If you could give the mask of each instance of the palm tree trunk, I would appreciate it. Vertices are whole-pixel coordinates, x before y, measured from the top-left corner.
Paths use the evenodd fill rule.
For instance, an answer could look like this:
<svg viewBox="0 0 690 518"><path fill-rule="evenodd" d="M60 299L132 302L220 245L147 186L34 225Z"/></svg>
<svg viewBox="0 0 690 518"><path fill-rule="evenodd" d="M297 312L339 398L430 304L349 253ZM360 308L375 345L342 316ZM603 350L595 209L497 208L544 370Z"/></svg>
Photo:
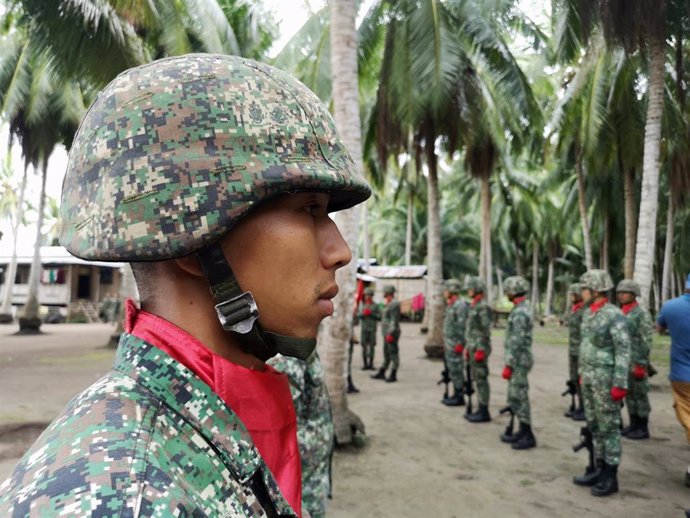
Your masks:
<svg viewBox="0 0 690 518"><path fill-rule="evenodd" d="M662 279L662 284L660 300L662 304L671 297L672 265L672 252L674 237L674 216L673 203L670 195L669 197L667 213L666 232L666 236L664 252Z"/></svg>
<svg viewBox="0 0 690 518"><path fill-rule="evenodd" d="M427 285L428 290L426 307L429 312L427 341L424 348L427 355L440 357L443 353L443 328L444 304L442 291L443 285L441 229L440 221L439 188L437 170L437 162L434 147L434 139L427 138L426 147L427 162L429 167L428 182L428 215L427 260L428 264Z"/></svg>
<svg viewBox="0 0 690 518"><path fill-rule="evenodd" d="M24 169L16 213L16 218L13 227L12 257L5 276L5 284L2 303L0 310L0 321L9 322L12 320L11 310L12 302L12 294L16 276L17 268L17 244L19 229L22 223L24 215L24 201L28 176L28 165ZM12 152L8 150L8 153Z"/></svg>
<svg viewBox="0 0 690 518"><path fill-rule="evenodd" d="M554 285L554 266L555 260L553 251L550 248L548 256L548 265L547 286L546 291L545 312L545 316L550 316L552 312Z"/></svg>
<svg viewBox="0 0 690 518"><path fill-rule="evenodd" d="M524 275L524 268L522 260L522 254L520 248L516 240L514 244L515 254L515 265L516 275L520 275L520 276Z"/></svg>
<svg viewBox="0 0 690 518"><path fill-rule="evenodd" d="M490 180L490 176L486 175L481 178L481 213L482 218L481 235L483 254L483 262L479 274L485 280L487 291L487 301L491 301L492 287L492 264L491 241L491 203Z"/></svg>
<svg viewBox="0 0 690 518"><path fill-rule="evenodd" d="M600 256L600 268L604 270L609 271L610 263L610 217L607 209L604 216L604 225Z"/></svg>
<svg viewBox="0 0 690 518"><path fill-rule="evenodd" d="M42 269L41 255L40 252L42 241L42 228L44 219L45 207L47 171L47 162L42 163L41 180L41 187L37 221L36 226L36 237L34 247L34 254L29 277L29 290L28 299L24 309L22 317L19 319L20 327L19 334L36 334L40 333L41 320L40 315L39 291L40 277Z"/></svg>
<svg viewBox="0 0 690 518"><path fill-rule="evenodd" d="M503 271L497 266L496 265L497 287L498 292L497 295L497 300L502 301L504 296L503 281Z"/></svg>
<svg viewBox="0 0 690 518"><path fill-rule="evenodd" d="M624 185L625 224L625 244L624 267L624 278L629 279L633 278L634 266L635 240L636 228L634 182L634 169L631 168L623 171Z"/></svg>
<svg viewBox="0 0 690 518"><path fill-rule="evenodd" d="M646 308L649 306L649 294L652 278L652 271L654 259L654 248L656 236L656 224L658 205L659 171L659 151L663 110L665 51L665 41L663 33L649 37L649 78L648 101L646 118L641 197L635 257L634 279L641 287L641 305Z"/></svg>
<svg viewBox="0 0 690 518"><path fill-rule="evenodd" d="M593 259L591 242L590 229L587 215L585 195L584 167L583 162L583 152L578 145L576 151L576 170L578 193L578 204L583 235L583 241L585 252L585 262L587 270L593 269Z"/></svg>
<svg viewBox="0 0 690 518"><path fill-rule="evenodd" d="M331 68L335 123L344 142L351 154L358 169L363 171L360 121L357 58L357 37L355 28L356 6L355 0L331 0ZM353 306L356 272L356 260L338 271L335 278L341 290L334 301L335 309L334 316L325 322L320 338L325 370L326 383L330 396L337 444L347 444L352 441L353 427L362 421L349 411L347 403L345 377L345 352L348 346L352 331ZM357 240L360 209L355 208L337 213L334 218L353 253L353 257L357 258Z"/></svg>
<svg viewBox="0 0 690 518"><path fill-rule="evenodd" d="M414 194L412 188L408 185L408 195L407 206L406 223L405 246L405 264L410 265L412 261L411 257L412 253L412 243L413 235L412 237L413 221L413 210Z"/></svg>
<svg viewBox="0 0 690 518"><path fill-rule="evenodd" d="M539 287L539 272L538 268L539 264L538 260L539 256L539 244L535 241L533 245L532 262L532 284L531 307L533 314L537 315L538 309Z"/></svg>

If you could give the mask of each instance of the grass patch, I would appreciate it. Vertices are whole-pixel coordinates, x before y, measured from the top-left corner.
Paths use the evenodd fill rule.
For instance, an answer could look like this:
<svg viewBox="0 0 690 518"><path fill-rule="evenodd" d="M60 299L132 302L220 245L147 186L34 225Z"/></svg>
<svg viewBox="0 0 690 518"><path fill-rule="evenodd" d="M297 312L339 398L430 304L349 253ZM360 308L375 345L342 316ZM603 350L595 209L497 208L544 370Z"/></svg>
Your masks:
<svg viewBox="0 0 690 518"><path fill-rule="evenodd" d="M528 479L523 479L519 481L520 486L521 486L525 487L534 485L536 483L534 480Z"/></svg>

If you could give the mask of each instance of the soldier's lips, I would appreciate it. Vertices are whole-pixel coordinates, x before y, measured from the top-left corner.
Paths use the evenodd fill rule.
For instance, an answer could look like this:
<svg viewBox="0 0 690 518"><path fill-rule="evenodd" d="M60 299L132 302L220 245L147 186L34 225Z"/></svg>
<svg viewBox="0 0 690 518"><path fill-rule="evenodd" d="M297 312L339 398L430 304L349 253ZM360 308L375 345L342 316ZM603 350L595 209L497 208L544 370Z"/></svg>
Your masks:
<svg viewBox="0 0 690 518"><path fill-rule="evenodd" d="M339 290L338 285L332 285L320 295L317 301L317 304L324 314L324 316L331 316L334 312L334 305L331 299L333 299L337 294Z"/></svg>

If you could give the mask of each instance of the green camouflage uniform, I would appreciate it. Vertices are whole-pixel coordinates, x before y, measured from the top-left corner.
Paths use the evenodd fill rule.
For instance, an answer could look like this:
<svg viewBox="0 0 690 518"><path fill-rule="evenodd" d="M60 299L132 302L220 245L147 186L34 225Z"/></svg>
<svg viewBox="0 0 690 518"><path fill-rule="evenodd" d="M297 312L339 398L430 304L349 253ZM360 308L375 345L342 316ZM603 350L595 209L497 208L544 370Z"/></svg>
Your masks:
<svg viewBox="0 0 690 518"><path fill-rule="evenodd" d="M358 315L361 327L361 338L362 354L364 365L373 364L375 350L376 340L377 322L381 320L381 310L379 304L374 302L368 304L363 301L359 306ZM371 315L367 316L362 314L365 309L371 310Z"/></svg>
<svg viewBox="0 0 690 518"><path fill-rule="evenodd" d="M489 371L488 366L489 357L491 353L491 342L490 338L491 328L491 313L490 309L482 297L477 303L470 303L467 317L466 334L467 347L469 351L470 366L472 377L476 384L478 399L480 405L488 406L490 395L490 388L488 380ZM477 362L474 358L474 353L479 350L485 351L485 359L481 362Z"/></svg>
<svg viewBox="0 0 690 518"><path fill-rule="evenodd" d="M312 518L323 518L326 513L327 499L330 492L330 465L334 442L334 429L329 398L325 383L324 371L317 352L315 350L306 361L279 355L267 362L288 376L297 418L297 432L302 468L302 507L308 511Z"/></svg>
<svg viewBox="0 0 690 518"><path fill-rule="evenodd" d="M650 313L637 304L626 316L631 338L631 358L630 363L631 371L636 364L648 368L654 327ZM647 376L640 380L634 377L630 372L629 377L629 389L626 399L629 414L644 418L648 417L651 409L648 396L649 388L649 380Z"/></svg>
<svg viewBox="0 0 690 518"><path fill-rule="evenodd" d="M528 302L523 300L513 308L508 318L505 345L505 365L512 369L512 375L508 381L508 392L507 397L509 405L520 422L524 424L531 424L531 414L528 393L529 389L528 380L528 374L533 365L532 348L532 331L533 323L532 314Z"/></svg>
<svg viewBox="0 0 690 518"><path fill-rule="evenodd" d="M620 412L620 403L613 401L610 391L612 387L627 388L630 359L630 335L625 317L617 307L608 302L596 311L592 311L591 306L584 311L582 321L579 371L582 378L582 389L586 418L592 432L594 441L595 457L603 460L610 465L619 465L621 453Z"/></svg>
<svg viewBox="0 0 690 518"><path fill-rule="evenodd" d="M469 307L467 303L461 299L457 299L454 303L446 308L444 320L444 351L448 372L453 384L456 394L461 394L464 389L464 371L465 367L464 362L464 357L462 353L458 354L454 351L457 344L465 346L465 330Z"/></svg>
<svg viewBox="0 0 690 518"><path fill-rule="evenodd" d="M571 311L567 318L568 332L569 330L568 339L569 371L569 380L577 387L579 377L578 366L578 362L580 349L581 335L581 329L582 317L586 306L582 303L576 311Z"/></svg>
<svg viewBox="0 0 690 518"><path fill-rule="evenodd" d="M123 334L112 371L73 399L22 458L10 476L0 487L0 516L13 518L33 516L96 516L100 518L193 516L197 517L264 517L272 514L264 509L274 508L278 515L297 516L283 496L240 419L199 377L159 349L129 334Z"/></svg>
<svg viewBox="0 0 690 518"><path fill-rule="evenodd" d="M390 364L393 369L397 370L399 366L399 351L398 342L400 335L400 323L401 315L400 304L397 300L393 300L385 305L382 320L382 333L384 341L384 362L381 368L385 371ZM386 335L392 335L394 340L391 344L386 341Z"/></svg>

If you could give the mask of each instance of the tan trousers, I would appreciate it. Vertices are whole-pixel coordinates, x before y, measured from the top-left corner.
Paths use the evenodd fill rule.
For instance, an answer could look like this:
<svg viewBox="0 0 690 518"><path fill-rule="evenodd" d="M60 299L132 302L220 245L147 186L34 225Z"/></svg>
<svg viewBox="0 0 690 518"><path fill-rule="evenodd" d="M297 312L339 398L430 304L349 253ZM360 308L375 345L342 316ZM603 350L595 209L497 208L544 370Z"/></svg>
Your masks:
<svg viewBox="0 0 690 518"><path fill-rule="evenodd" d="M671 381L674 402L673 406L678 420L683 426L685 429L688 443L690 443L690 382Z"/></svg>

